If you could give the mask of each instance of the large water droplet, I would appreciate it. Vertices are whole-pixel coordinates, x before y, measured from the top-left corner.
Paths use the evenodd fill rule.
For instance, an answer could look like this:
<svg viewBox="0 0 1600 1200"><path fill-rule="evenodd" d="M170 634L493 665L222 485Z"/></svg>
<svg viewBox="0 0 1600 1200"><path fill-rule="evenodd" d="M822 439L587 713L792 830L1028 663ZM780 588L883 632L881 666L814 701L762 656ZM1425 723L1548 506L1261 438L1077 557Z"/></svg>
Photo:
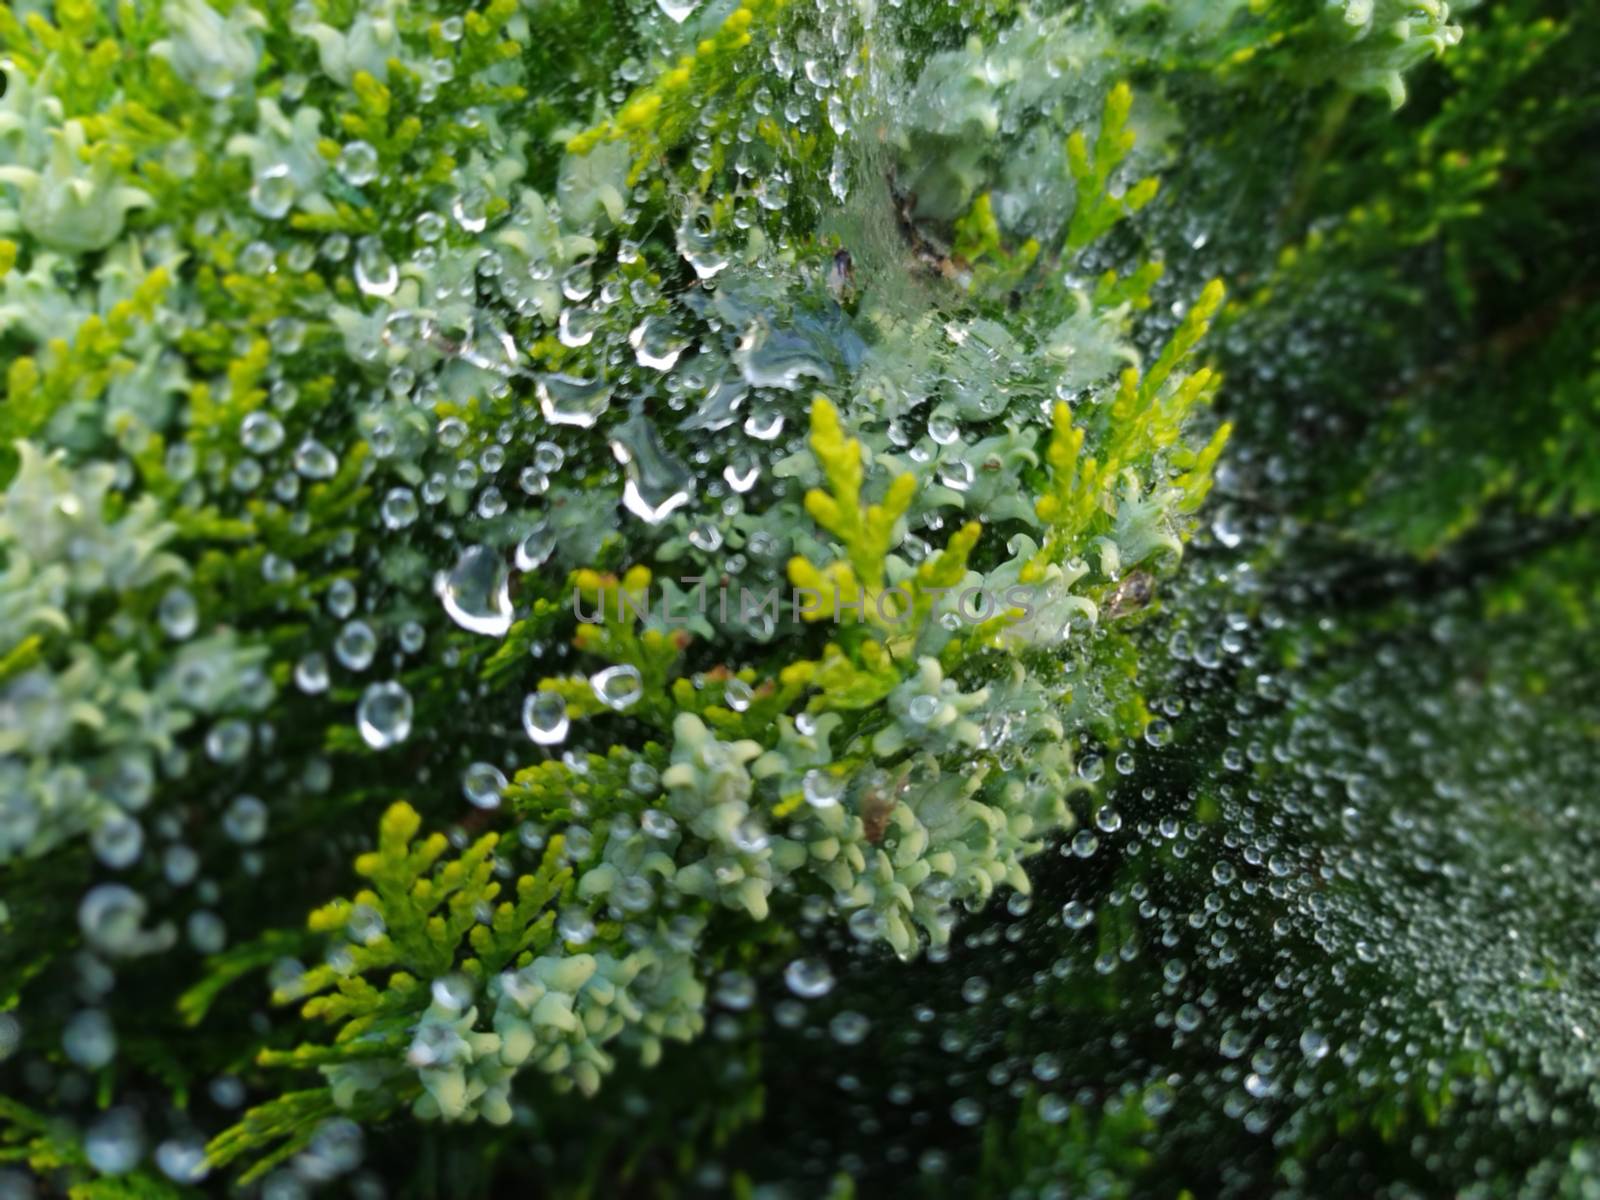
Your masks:
<svg viewBox="0 0 1600 1200"><path fill-rule="evenodd" d="M691 266L699 279L706 280L714 277L728 266L730 259L720 243L715 231L711 228L709 214L702 210L688 212L678 230L678 246L680 254Z"/></svg>
<svg viewBox="0 0 1600 1200"><path fill-rule="evenodd" d="M77 1013L67 1022L62 1034L62 1046L69 1059L86 1069L95 1070L109 1063L115 1055L117 1043L113 1027L106 1013L99 1009L86 1009Z"/></svg>
<svg viewBox="0 0 1600 1200"><path fill-rule="evenodd" d="M164 632L172 639L182 641L193 635L198 627L198 607L191 593L182 588L174 588L164 595L158 607L158 620Z"/></svg>
<svg viewBox="0 0 1600 1200"><path fill-rule="evenodd" d="M384 749L404 741L412 730L413 702L408 691L400 683L391 681L371 684L363 694L357 708L357 725L363 740L374 749Z"/></svg>
<svg viewBox="0 0 1600 1200"><path fill-rule="evenodd" d="M528 533L518 545L515 555L515 564L518 570L527 571L537 568L545 562L553 551L555 546L555 533L548 525L541 523Z"/></svg>
<svg viewBox="0 0 1600 1200"><path fill-rule="evenodd" d="M381 240L374 236L361 238L357 246L355 269L355 281L363 294L379 298L391 296L398 286L399 278L398 267L386 251Z"/></svg>
<svg viewBox="0 0 1600 1200"><path fill-rule="evenodd" d="M580 348L589 344L602 324L602 318L591 309L579 307L567 307L561 313L558 325L558 338L563 345L572 348Z"/></svg>
<svg viewBox="0 0 1600 1200"><path fill-rule="evenodd" d="M381 507L381 517L386 528L395 531L408 527L416 521L420 510L414 492L409 487L394 487L386 494Z"/></svg>
<svg viewBox="0 0 1600 1200"><path fill-rule="evenodd" d="M628 509L649 523L656 524L689 501L693 493L694 476L691 471L666 451L653 424L640 414L636 414L612 433L611 447L618 462L624 465L627 476L623 500Z"/></svg>
<svg viewBox="0 0 1600 1200"><path fill-rule="evenodd" d="M125 1106L112 1109L89 1126L82 1137L84 1154L92 1168L105 1175L113 1176L125 1174L135 1167L144 1153L145 1141L143 1129L137 1113L133 1108Z"/></svg>
<svg viewBox="0 0 1600 1200"><path fill-rule="evenodd" d="M823 996L831 990L834 984L834 977L826 962L816 958L801 958L790 962L783 973L787 987L796 995L807 999Z"/></svg>
<svg viewBox="0 0 1600 1200"><path fill-rule="evenodd" d="M528 737L538 745L556 745L565 740L570 726L565 700L556 692L536 692L525 696L522 712L522 722Z"/></svg>
<svg viewBox="0 0 1600 1200"><path fill-rule="evenodd" d="M700 0L656 0L657 6L669 19L678 24L682 24L699 6Z"/></svg>
<svg viewBox="0 0 1600 1200"><path fill-rule="evenodd" d="M440 585L439 594L447 614L465 630L501 638L509 630L513 617L509 593L509 572L499 554L483 546L473 546L463 552Z"/></svg>
<svg viewBox="0 0 1600 1200"><path fill-rule="evenodd" d="M631 331L629 341L639 365L659 371L670 371L677 363L687 344L677 333L670 320L658 315L652 315L644 320Z"/></svg>
<svg viewBox="0 0 1600 1200"><path fill-rule="evenodd" d="M536 389L543 415L553 424L562 424L585 428L592 427L609 407L612 389L604 379L597 378L592 380L565 374L549 374L539 378Z"/></svg>
<svg viewBox="0 0 1600 1200"><path fill-rule="evenodd" d="M810 378L825 383L834 383L835 374L822 349L813 338L798 330L776 327L763 320L758 320L749 328L733 356L746 382L754 387L770 387L792 390L799 388L803 379Z"/></svg>
<svg viewBox="0 0 1600 1200"><path fill-rule="evenodd" d="M335 656L342 665L353 671L363 671L372 663L377 647L377 638L371 628L364 621L354 620L344 625L335 641L334 648ZM303 691L320 691L320 687L306 687L302 684ZM321 687L326 686L325 668Z"/></svg>
<svg viewBox="0 0 1600 1200"><path fill-rule="evenodd" d="M288 211L295 198L296 186L287 164L278 163L269 165L256 175L249 192L249 202L254 211L263 217L273 220L281 219Z"/></svg>
<svg viewBox="0 0 1600 1200"><path fill-rule="evenodd" d="M617 665L598 672L591 679L591 685L597 698L608 707L616 711L622 711L632 706L641 698L643 690L641 675L637 667L630 665Z"/></svg>
<svg viewBox="0 0 1600 1200"><path fill-rule="evenodd" d="M508 784L506 776L493 764L479 761L470 765L463 774L462 782L463 792L468 801L476 807L487 810L498 808L501 802L501 796Z"/></svg>

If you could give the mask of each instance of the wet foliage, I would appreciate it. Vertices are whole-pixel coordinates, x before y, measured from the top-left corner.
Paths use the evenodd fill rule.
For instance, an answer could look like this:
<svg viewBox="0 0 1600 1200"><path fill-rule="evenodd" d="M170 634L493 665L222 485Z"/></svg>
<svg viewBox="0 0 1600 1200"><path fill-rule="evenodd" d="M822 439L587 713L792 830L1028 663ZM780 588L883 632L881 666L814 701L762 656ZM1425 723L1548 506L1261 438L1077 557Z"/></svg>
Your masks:
<svg viewBox="0 0 1600 1200"><path fill-rule="evenodd" d="M0 1196L389 1196L1585 1197L1600 1189L1600 1012L1594 522L1600 450L1593 15L1536 0L1038 3L883 0L99 3L15 4L0 25Z"/></svg>

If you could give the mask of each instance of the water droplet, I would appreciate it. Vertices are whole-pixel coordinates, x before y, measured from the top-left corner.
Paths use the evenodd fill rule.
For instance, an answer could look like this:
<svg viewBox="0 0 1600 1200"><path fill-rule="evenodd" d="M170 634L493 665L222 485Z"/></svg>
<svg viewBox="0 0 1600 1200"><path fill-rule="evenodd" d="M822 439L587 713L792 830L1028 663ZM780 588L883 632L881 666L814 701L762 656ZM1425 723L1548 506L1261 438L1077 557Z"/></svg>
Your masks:
<svg viewBox="0 0 1600 1200"><path fill-rule="evenodd" d="M728 266L730 259L720 244L716 232L712 227L709 212L703 209L692 209L685 216L678 230L677 241L680 254L691 266L701 281L713 278Z"/></svg>
<svg viewBox="0 0 1600 1200"><path fill-rule="evenodd" d="M835 373L817 339L805 331L775 326L762 319L751 325L732 356L749 386L797 390L807 378L829 384L835 382Z"/></svg>
<svg viewBox="0 0 1600 1200"><path fill-rule="evenodd" d="M200 1183L208 1176L209 1170L206 1160L204 1141L197 1137L180 1139L169 1139L160 1143L155 1150L156 1165L167 1177L180 1184L191 1185Z"/></svg>
<svg viewBox="0 0 1600 1200"><path fill-rule="evenodd" d="M751 490L759 480L761 472L759 460L753 455L744 454L738 456L724 468L723 475L725 481L734 492L742 494Z"/></svg>
<svg viewBox="0 0 1600 1200"><path fill-rule="evenodd" d="M219 722L208 731L205 741L207 755L212 761L225 764L239 763L248 752L253 740L249 725L241 719L231 718Z"/></svg>
<svg viewBox="0 0 1600 1200"><path fill-rule="evenodd" d="M355 279L358 287L364 295L382 298L392 296L398 286L399 278L398 268L376 236L366 236L358 241L355 268Z"/></svg>
<svg viewBox="0 0 1600 1200"><path fill-rule="evenodd" d="M636 361L643 367L665 372L671 370L675 366L687 344L678 336L669 319L653 314L644 320L632 330L629 336L629 343L634 348Z"/></svg>
<svg viewBox="0 0 1600 1200"><path fill-rule="evenodd" d="M62 1047L70 1060L88 1070L96 1070L108 1064L115 1055L117 1042L111 1022L106 1013L99 1009L85 1009L73 1015L62 1030Z"/></svg>
<svg viewBox="0 0 1600 1200"><path fill-rule="evenodd" d="M305 478L318 481L330 479L337 473L339 463L336 455L326 446L314 439L307 438L298 447L294 456L294 465L296 472Z"/></svg>
<svg viewBox="0 0 1600 1200"><path fill-rule="evenodd" d="M329 683L329 671L326 658L322 653L313 651L306 654L297 662L294 671L294 680L297 687L305 694L317 694L325 691Z"/></svg>
<svg viewBox="0 0 1600 1200"><path fill-rule="evenodd" d="M358 672L365 670L372 663L377 647L377 636L364 621L354 620L344 625L335 641L334 648L335 658L347 669Z"/></svg>
<svg viewBox="0 0 1600 1200"><path fill-rule="evenodd" d="M1146 1092L1142 1101L1142 1108L1149 1117L1161 1117L1171 1110L1175 1102L1174 1093L1168 1085L1159 1082L1152 1085Z"/></svg>
<svg viewBox="0 0 1600 1200"><path fill-rule="evenodd" d="M545 562L553 551L555 546L555 532L548 525L541 523L528 533L519 544L515 553L515 564L518 570L525 571L534 570Z"/></svg>
<svg viewBox="0 0 1600 1200"><path fill-rule="evenodd" d="M836 1014L829 1023L829 1031L834 1040L841 1045L850 1046L857 1045L863 1041L870 1029L870 1020L861 1013L847 1010Z"/></svg>
<svg viewBox="0 0 1600 1200"><path fill-rule="evenodd" d="M967 462L958 460L944 462L940 465L938 477L941 484L957 492L965 492L969 490L975 477L972 466Z"/></svg>
<svg viewBox="0 0 1600 1200"><path fill-rule="evenodd" d="M1309 1061L1316 1062L1326 1056L1329 1050L1329 1045L1326 1037L1317 1031L1308 1029L1302 1033L1299 1039L1299 1045L1302 1052Z"/></svg>
<svg viewBox="0 0 1600 1200"><path fill-rule="evenodd" d="M488 810L500 807L502 793L508 785L507 777L493 764L485 762L475 762L465 770L462 780L463 792L467 800L476 807Z"/></svg>
<svg viewBox="0 0 1600 1200"><path fill-rule="evenodd" d="M570 726L565 699L555 692L544 691L529 694L525 698L522 711L522 722L528 737L538 745L556 745L565 740Z"/></svg>
<svg viewBox="0 0 1600 1200"><path fill-rule="evenodd" d="M498 553L483 546L473 546L462 552L451 571L441 581L439 595L447 614L461 627L472 632L502 638L511 626L513 615L509 594L509 571Z"/></svg>
<svg viewBox="0 0 1600 1200"><path fill-rule="evenodd" d="M270 412L256 411L248 414L240 424L240 440L245 449L252 454L267 454L281 446L286 434L280 420Z"/></svg>
<svg viewBox="0 0 1600 1200"><path fill-rule="evenodd" d="M369 142L357 140L345 145L339 155L336 165L337 169L347 182L356 187L360 187L372 181L377 175L379 163L378 152Z"/></svg>
<svg viewBox="0 0 1600 1200"><path fill-rule="evenodd" d="M733 712L743 712L748 709L754 698L754 692L748 683L736 677L731 677L724 682L724 703Z"/></svg>
<svg viewBox="0 0 1600 1200"><path fill-rule="evenodd" d="M813 807L821 809L834 807L838 804L843 788L842 780L830 771L819 768L814 768L807 771L802 780L802 790L806 802Z"/></svg>
<svg viewBox="0 0 1600 1200"><path fill-rule="evenodd" d="M326 603L329 611L337 618L342 620L349 617L357 605L358 595L355 586L349 579L342 578L336 580L329 586L326 596Z"/></svg>
<svg viewBox="0 0 1600 1200"><path fill-rule="evenodd" d="M103 953L114 956L132 955L169 944L173 935L168 928L156 933L142 929L141 924L147 912L147 904L139 894L122 884L104 883L91 888L84 896L78 908L79 925L90 945Z"/></svg>
<svg viewBox="0 0 1600 1200"><path fill-rule="evenodd" d="M576 307L567 307L562 310L558 323L558 340L568 348L581 348L589 344L603 323L602 318L590 308Z"/></svg>
<svg viewBox="0 0 1600 1200"><path fill-rule="evenodd" d="M589 681L598 700L615 711L623 711L638 702L644 692L641 675L637 667L625 664L609 667L595 674Z"/></svg>
<svg viewBox="0 0 1600 1200"><path fill-rule="evenodd" d="M669 815L655 808L648 808L642 813L640 819L640 828L647 836L661 840L669 838L677 831L677 822Z"/></svg>
<svg viewBox="0 0 1600 1200"><path fill-rule="evenodd" d="M196 632L198 625L198 608L192 595L181 587L172 589L164 595L158 607L158 621L164 631L170 638L180 641L188 639Z"/></svg>
<svg viewBox="0 0 1600 1200"><path fill-rule="evenodd" d="M624 506L650 524L657 524L690 500L693 490L694 474L666 451L653 424L637 413L613 432L611 442L612 451L618 462L624 465L627 478L624 490Z"/></svg>
<svg viewBox="0 0 1600 1200"><path fill-rule="evenodd" d="M584 945L594 937L595 927L593 920L589 913L582 908L570 907L563 910L557 919L557 931L562 940L575 945Z"/></svg>
<svg viewBox="0 0 1600 1200"><path fill-rule="evenodd" d="M785 983L794 994L804 999L816 998L827 994L834 985L834 977L827 963L817 958L800 958L790 962L784 972Z"/></svg>
<svg viewBox="0 0 1600 1200"><path fill-rule="evenodd" d="M682 24L699 6L701 0L656 0L658 8L670 19L677 24Z"/></svg>
<svg viewBox="0 0 1600 1200"><path fill-rule="evenodd" d="M278 220L285 216L295 199L296 185L288 165L281 162L264 167L254 178L249 194L249 203L256 213L270 220Z"/></svg>
<svg viewBox="0 0 1600 1200"><path fill-rule="evenodd" d="M356 716L358 729L364 741L373 749L385 749L406 740L411 730L413 713L413 701L407 689L396 681L373 683L364 692L359 702Z"/></svg>
<svg viewBox="0 0 1600 1200"><path fill-rule="evenodd" d="M984 1113L983 1105L976 1099L969 1097L964 1097L952 1103L950 1110L951 1119L958 1125L970 1127L975 1126L982 1121Z"/></svg>
<svg viewBox="0 0 1600 1200"><path fill-rule="evenodd" d="M224 832L232 841L242 845L255 843L263 837L267 827L269 815L266 806L259 798L252 795L240 795L232 801L223 816L222 824Z"/></svg>
<svg viewBox="0 0 1600 1200"><path fill-rule="evenodd" d="M144 845L144 831L139 822L121 812L110 814L93 829L90 840L93 853L100 862L113 869L124 869L138 860Z"/></svg>
<svg viewBox="0 0 1600 1200"><path fill-rule="evenodd" d="M417 499L412 489L405 487L394 487L385 495L381 508L381 515L384 525L394 532L408 527L416 521L420 511Z"/></svg>
<svg viewBox="0 0 1600 1200"><path fill-rule="evenodd" d="M130 1107L119 1107L111 1110L88 1126L83 1136L84 1155L94 1169L106 1175L122 1175L134 1169L145 1152L145 1141L143 1128L136 1111Z"/></svg>
<svg viewBox="0 0 1600 1200"><path fill-rule="evenodd" d="M538 378L536 390L543 415L553 424L591 428L608 409L612 393L611 387L604 379L598 378L591 380L565 374L549 374Z"/></svg>

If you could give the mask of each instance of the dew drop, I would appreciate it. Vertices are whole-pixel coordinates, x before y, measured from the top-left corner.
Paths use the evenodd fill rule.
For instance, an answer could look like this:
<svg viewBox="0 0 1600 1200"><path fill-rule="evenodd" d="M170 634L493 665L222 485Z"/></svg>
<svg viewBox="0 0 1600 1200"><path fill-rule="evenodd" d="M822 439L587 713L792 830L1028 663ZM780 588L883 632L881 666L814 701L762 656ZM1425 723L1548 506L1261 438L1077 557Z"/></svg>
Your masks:
<svg viewBox="0 0 1600 1200"><path fill-rule="evenodd" d="M341 665L350 670L360 672L370 666L376 654L377 638L372 629L363 621L356 620L345 623L335 641L334 648L335 657Z"/></svg>
<svg viewBox="0 0 1600 1200"><path fill-rule="evenodd" d="M410 487L394 487L385 495L381 508L381 516L385 527L392 531L397 531L408 527L416 521L420 510L415 494Z"/></svg>
<svg viewBox="0 0 1600 1200"><path fill-rule="evenodd" d="M507 777L493 764L479 761L470 765L463 774L462 787L465 798L477 808L491 810L500 807L502 793L508 785Z"/></svg>
<svg viewBox="0 0 1600 1200"><path fill-rule="evenodd" d="M157 616L159 624L168 637L178 641L186 640L194 634L198 627L198 607L192 595L181 587L172 589L164 595L158 607Z"/></svg>
<svg viewBox="0 0 1600 1200"><path fill-rule="evenodd" d="M463 551L450 571L441 581L438 594L448 615L461 627L472 632L502 638L511 626L513 615L509 594L509 572L499 554L483 546L473 546Z"/></svg>
<svg viewBox="0 0 1600 1200"><path fill-rule="evenodd" d="M115 1055L117 1042L112 1025L106 1013L99 1009L85 1009L75 1014L65 1025L62 1035L62 1047L68 1058L78 1065L88 1070L96 1070L108 1064Z"/></svg>
<svg viewBox="0 0 1600 1200"><path fill-rule="evenodd" d="M570 726L565 700L555 692L544 691L529 694L525 698L522 710L522 723L528 737L538 745L556 745L565 740Z"/></svg>
<svg viewBox="0 0 1600 1200"><path fill-rule="evenodd" d="M344 145L338 157L336 167L345 180L353 186L360 187L372 181L377 175L379 163L378 152L369 142L357 140Z"/></svg>
<svg viewBox="0 0 1600 1200"><path fill-rule="evenodd" d="M362 237L357 244L355 268L355 279L358 287L364 295L381 298L392 296L398 286L399 278L398 267L385 250L381 241L375 236Z"/></svg>
<svg viewBox="0 0 1600 1200"><path fill-rule="evenodd" d="M592 380L565 374L548 374L540 378L535 386L543 416L553 424L588 428L593 427L609 406L612 390L605 380L598 378Z"/></svg>
<svg viewBox="0 0 1600 1200"><path fill-rule="evenodd" d="M641 675L637 667L625 664L609 667L595 674L590 680L594 693L599 701L615 711L623 711L637 703L644 692Z"/></svg>
<svg viewBox="0 0 1600 1200"><path fill-rule="evenodd" d="M673 512L689 502L693 491L694 476L690 470L666 451L654 426L645 417L636 414L612 433L611 446L614 456L624 467L626 474L623 502L627 509L650 524L658 524Z"/></svg>
<svg viewBox="0 0 1600 1200"><path fill-rule="evenodd" d="M829 1033L839 1045L852 1046L860 1044L865 1038L870 1029L870 1020L861 1013L847 1010L836 1014L829 1023Z"/></svg>
<svg viewBox="0 0 1600 1200"><path fill-rule="evenodd" d="M356 715L358 729L364 741L373 749L386 749L406 740L411 730L413 713L413 701L407 689L398 682L389 681L370 684L359 701Z"/></svg>
<svg viewBox="0 0 1600 1200"><path fill-rule="evenodd" d="M745 712L750 706L754 697L754 692L750 685L737 677L730 677L724 684L724 703L733 712Z"/></svg>
<svg viewBox="0 0 1600 1200"><path fill-rule="evenodd" d="M804 999L813 999L827 994L834 985L834 977L826 962L817 958L800 958L790 962L784 972L785 983L794 994Z"/></svg>
<svg viewBox="0 0 1600 1200"><path fill-rule="evenodd" d="M653 315L645 319L630 332L629 341L634 350L636 360L641 366L663 372L670 371L677 363L687 344L679 338L668 319Z"/></svg>
<svg viewBox="0 0 1600 1200"><path fill-rule="evenodd" d="M314 439L308 438L298 446L294 456L294 465L296 472L305 478L318 481L330 479L337 473L339 464L336 455L326 446Z"/></svg>
<svg viewBox="0 0 1600 1200"><path fill-rule="evenodd" d="M270 220L278 220L285 216L295 200L296 186L288 164L276 163L267 166L256 175L249 192L249 203L257 214Z"/></svg>
<svg viewBox="0 0 1600 1200"><path fill-rule="evenodd" d="M700 0L656 0L656 4L662 13L675 23L681 25L699 6Z"/></svg>
<svg viewBox="0 0 1600 1200"><path fill-rule="evenodd" d="M533 570L540 566L549 558L555 547L555 533L548 525L541 523L528 533L518 545L515 554L515 564L518 570L525 571Z"/></svg>
<svg viewBox="0 0 1600 1200"><path fill-rule="evenodd" d="M280 420L269 412L256 411L248 414L240 424L240 442L248 452L260 455L270 453L282 445L286 434Z"/></svg>
<svg viewBox="0 0 1600 1200"><path fill-rule="evenodd" d="M817 767L807 771L802 780L802 790L804 798L808 804L815 808L821 809L834 807L838 804L842 791L842 781L832 772Z"/></svg>

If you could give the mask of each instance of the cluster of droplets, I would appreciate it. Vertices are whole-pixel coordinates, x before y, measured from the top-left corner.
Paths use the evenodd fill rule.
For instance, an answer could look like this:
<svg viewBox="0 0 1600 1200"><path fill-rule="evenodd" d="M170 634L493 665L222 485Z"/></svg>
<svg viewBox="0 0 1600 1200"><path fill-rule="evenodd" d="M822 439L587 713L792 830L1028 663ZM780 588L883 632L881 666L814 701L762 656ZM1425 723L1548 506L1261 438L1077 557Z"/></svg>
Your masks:
<svg viewBox="0 0 1600 1200"><path fill-rule="evenodd" d="M516 641L573 569L616 557L657 560L768 587L794 553L821 563L834 552L801 505L817 474L801 416L816 389L843 395L871 462L925 484L891 550L897 580L931 557L964 516L1036 524L1024 494L1059 365L1042 386L1022 342L993 320L928 311L920 292L857 319L847 267L807 235L825 204L860 206L840 229L883 198L850 145L928 126L892 112L863 47L869 7L828 2L754 46L748 104L704 102L664 167L621 137L554 160L490 102L444 113L466 31L455 16L426 29L399 5L373 0L340 15L303 3L286 15L173 0L154 54L206 99L208 117L162 156L173 177L188 180L209 157L248 165L239 212L203 206L107 251L107 275L146 279L189 258L273 315L262 322L223 319L188 275L162 295L140 337L136 400L101 414L72 446L124 457L75 472L28 446L7 495L5 614L20 630L87 623L110 595L136 597L108 634L130 657L7 676L0 694L6 792L0 851L32 857L81 834L105 873L74 898L84 950L61 1049L84 1072L113 1064L122 1033L110 1002L117 966L183 945L205 957L230 948L226 879L271 880L275 836L326 810L333 782L408 789L459 799L468 818L503 807L529 749L580 764L586 712L639 718L647 680L636 664L583 665L584 699L530 683L490 697L471 675L511 648L526 680L579 657L547 635ZM775 897L799 906L808 931L838 918L854 944L912 955L950 940L960 911L1029 884L1021 862L1076 821L1064 798L1099 779L1063 735L1069 685L1018 675L993 687L945 676L938 654L965 626L947 604L912 676L885 694L886 724L851 752L882 762L858 773L834 763L826 726L809 714L787 720L776 751L679 715L660 771L641 761L629 778L637 811L591 829L579 810L563 833L579 882L557 925L566 945L585 948L608 920L622 923L626 946L567 954L467 995L439 980L407 1059L428 1085L423 1115L509 1117L508 1070L528 1063L592 1091L618 1038L649 1057L702 1024L694 938L670 910L694 900L764 920ZM95 1169L124 1174L148 1157L173 1180L196 1182L206 1170L193 1129L148 1146L138 1113L118 1104L83 1132ZM349 1122L331 1121L267 1183L281 1197L349 1172L362 1154ZM42 246L81 250L143 202L98 180L77 226L24 211L23 226ZM793 618L712 603L694 630L736 660L802 628ZM400 64L427 119L412 153L352 131L379 84L403 98ZM835 986L827 955L806 953L785 969L778 1023L796 1029ZM1118 535L1128 570L1171 528L1153 500ZM711 6L660 2L662 46L685 48ZM1052 577L1057 607L1087 628L1095 606L1072 591L1077 569ZM258 95L255 77L269 49L304 69ZM839 1045L860 1045L874 1022L848 1009L827 1023ZM715 981L718 1005L747 1010L753 981L734 971ZM1037 546L1023 537L1002 568L968 580L996 593ZM490 709L485 726L453 745L447 712ZM383 232L342 233L340 212L371 207ZM756 701L750 683L725 681L725 708L742 714ZM244 1085L224 1077L209 1088L219 1108L239 1108ZM527 83L510 60L488 74L510 94ZM95 754L51 750L72 731L96 741ZM375 1081L358 1070L331 1081L352 1096ZM636 62L613 81L620 97L643 78ZM760 803L797 802L787 819L758 815ZM207 378L186 379L177 359L211 364ZM1003 770L952 768L981 751ZM1085 828L1069 845L1087 859L1098 836ZM138 611L153 616L155 640L132 628ZM550 167L553 190L523 186Z"/></svg>

